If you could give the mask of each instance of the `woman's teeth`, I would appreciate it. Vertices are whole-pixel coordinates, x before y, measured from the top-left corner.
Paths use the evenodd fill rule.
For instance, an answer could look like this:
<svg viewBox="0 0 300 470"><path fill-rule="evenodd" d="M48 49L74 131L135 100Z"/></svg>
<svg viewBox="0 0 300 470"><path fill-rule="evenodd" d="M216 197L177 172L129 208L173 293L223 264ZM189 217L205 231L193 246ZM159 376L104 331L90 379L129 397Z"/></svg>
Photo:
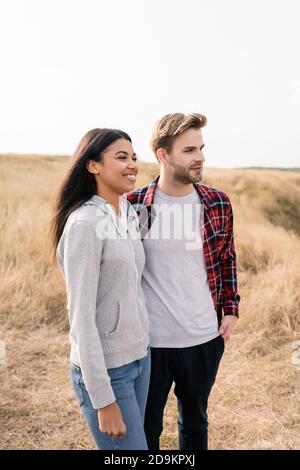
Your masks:
<svg viewBox="0 0 300 470"><path fill-rule="evenodd" d="M134 175L124 175L124 177L128 179L128 180L132 182L136 182L136 176Z"/></svg>

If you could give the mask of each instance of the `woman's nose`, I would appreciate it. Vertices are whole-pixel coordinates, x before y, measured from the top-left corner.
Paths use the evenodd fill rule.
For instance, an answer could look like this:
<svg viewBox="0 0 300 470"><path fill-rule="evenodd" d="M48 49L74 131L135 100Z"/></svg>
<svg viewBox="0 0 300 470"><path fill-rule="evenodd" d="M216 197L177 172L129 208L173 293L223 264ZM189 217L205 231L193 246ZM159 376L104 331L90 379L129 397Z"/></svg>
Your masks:
<svg viewBox="0 0 300 470"><path fill-rule="evenodd" d="M135 168L136 169L137 168L137 164L135 160L134 162L133 160L129 162L128 165L129 168Z"/></svg>

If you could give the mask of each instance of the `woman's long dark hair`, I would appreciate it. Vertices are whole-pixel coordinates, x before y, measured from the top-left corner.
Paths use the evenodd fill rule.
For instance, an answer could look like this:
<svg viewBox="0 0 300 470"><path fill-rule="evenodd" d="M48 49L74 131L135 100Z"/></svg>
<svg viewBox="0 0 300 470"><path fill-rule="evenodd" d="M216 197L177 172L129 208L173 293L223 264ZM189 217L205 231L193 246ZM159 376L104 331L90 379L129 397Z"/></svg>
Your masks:
<svg viewBox="0 0 300 470"><path fill-rule="evenodd" d="M69 215L76 209L97 193L97 189L95 176L89 172L86 165L88 160L93 160L99 162L102 160L102 152L116 140L122 138L131 142L130 136L126 133L117 129L105 129L95 128L86 133L79 143L76 149L69 169L59 189L56 199L53 212L50 229L53 260L55 260L57 247L65 225Z"/></svg>

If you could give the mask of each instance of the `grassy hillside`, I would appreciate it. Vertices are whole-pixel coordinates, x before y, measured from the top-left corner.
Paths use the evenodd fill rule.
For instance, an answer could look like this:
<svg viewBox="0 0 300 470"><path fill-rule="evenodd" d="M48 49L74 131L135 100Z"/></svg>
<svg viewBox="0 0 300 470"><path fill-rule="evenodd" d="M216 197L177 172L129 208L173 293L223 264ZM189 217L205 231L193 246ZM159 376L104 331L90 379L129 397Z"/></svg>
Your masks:
<svg viewBox="0 0 300 470"><path fill-rule="evenodd" d="M289 167L291 168L285 167L270 167L255 166L251 167L244 167L241 169L246 169L263 170L272 170L279 171L296 172L300 172L300 167Z"/></svg>
<svg viewBox="0 0 300 470"><path fill-rule="evenodd" d="M299 404L300 366L291 364L292 340L300 337L300 175L295 172L279 171L205 169L204 183L222 189L230 195L234 207L236 240L239 265L239 291L241 295L241 316L232 339L227 345L210 402L210 449L300 449L300 411ZM49 157L2 155L0 160L0 340L6 341L7 363L0 365L0 448L45 449L85 449L94 447L80 415L69 380L68 358L69 350L65 286L58 268L50 263L48 232L49 219L54 195L69 161L68 157ZM177 448L176 433L176 403L171 393L164 420L163 449ZM158 172L157 164L141 164L137 187L149 182Z"/></svg>

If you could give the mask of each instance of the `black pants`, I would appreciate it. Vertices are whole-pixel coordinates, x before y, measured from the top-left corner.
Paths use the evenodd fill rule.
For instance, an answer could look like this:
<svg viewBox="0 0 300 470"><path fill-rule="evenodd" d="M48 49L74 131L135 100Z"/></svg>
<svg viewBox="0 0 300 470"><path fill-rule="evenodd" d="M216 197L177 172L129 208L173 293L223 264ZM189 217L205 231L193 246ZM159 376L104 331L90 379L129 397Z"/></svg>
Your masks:
<svg viewBox="0 0 300 470"><path fill-rule="evenodd" d="M159 444L160 436L163 430L163 413L171 386L175 382L174 392L177 398L178 410L179 414L178 418L179 450L206 450L208 446L208 431L207 408L209 395L215 380L220 361L224 351L224 340L222 336L218 337L206 343L191 347L183 348L151 348L151 377L145 417L145 431L149 450L159 450Z"/></svg>

